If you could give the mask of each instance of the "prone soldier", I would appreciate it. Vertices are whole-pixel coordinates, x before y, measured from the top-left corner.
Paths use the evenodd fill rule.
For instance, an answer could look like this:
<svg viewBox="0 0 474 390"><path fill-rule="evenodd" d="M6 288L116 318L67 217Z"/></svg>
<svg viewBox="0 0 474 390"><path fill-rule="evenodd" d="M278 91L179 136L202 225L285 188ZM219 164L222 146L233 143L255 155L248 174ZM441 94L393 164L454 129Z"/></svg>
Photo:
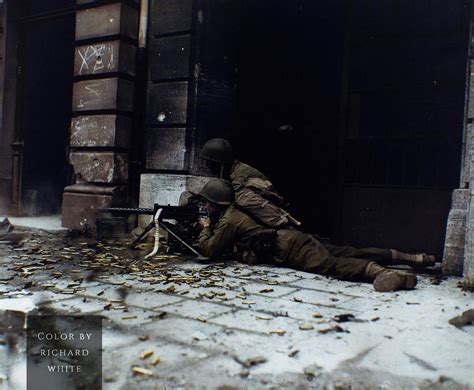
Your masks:
<svg viewBox="0 0 474 390"><path fill-rule="evenodd" d="M212 179L202 188L200 195L205 201L209 217L198 219L202 229L198 238L198 244L202 254L211 258L220 256L233 251L235 247L243 260L251 264L259 262L283 266L298 270L336 277L343 280L372 282L375 290L383 292L415 288L417 281L416 276L412 273L385 268L384 265L404 264L416 267L434 266L435 258L424 254L408 254L394 250L373 248L362 249L324 245L310 234L304 233L290 226L277 229L271 229L259 223L234 202L234 190L229 182L219 179Z"/></svg>

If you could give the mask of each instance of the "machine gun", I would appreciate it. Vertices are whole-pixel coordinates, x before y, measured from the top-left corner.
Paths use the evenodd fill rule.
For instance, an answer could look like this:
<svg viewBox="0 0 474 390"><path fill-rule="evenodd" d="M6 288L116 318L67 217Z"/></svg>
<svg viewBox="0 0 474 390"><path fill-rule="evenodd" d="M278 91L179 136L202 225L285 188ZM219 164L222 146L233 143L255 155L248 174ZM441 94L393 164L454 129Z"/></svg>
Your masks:
<svg viewBox="0 0 474 390"><path fill-rule="evenodd" d="M133 214L141 214L157 216L158 215L159 226L199 258L203 259L204 257L182 238L173 230L175 226L165 220L175 220L179 223L187 223L196 221L200 217L207 217L208 215L205 209L195 204L188 204L179 206L175 206L154 204L154 208L100 208L97 210L107 213L126 215ZM153 219L146 227L142 233L132 242L131 246L134 247L149 231L155 227L155 222Z"/></svg>

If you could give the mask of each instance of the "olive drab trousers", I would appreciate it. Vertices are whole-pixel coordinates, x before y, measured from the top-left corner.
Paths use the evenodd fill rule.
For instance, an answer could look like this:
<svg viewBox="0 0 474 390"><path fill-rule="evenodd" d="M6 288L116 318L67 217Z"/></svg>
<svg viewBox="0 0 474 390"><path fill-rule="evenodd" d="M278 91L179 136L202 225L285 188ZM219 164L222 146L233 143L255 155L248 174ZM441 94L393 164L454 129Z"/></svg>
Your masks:
<svg viewBox="0 0 474 390"><path fill-rule="evenodd" d="M292 231L287 231L283 230L278 232L276 260L277 264L302 271L331 276L341 279L348 280L363 280L365 277L365 269L370 262L374 261L381 265L390 265L392 261L391 251L389 249L369 248L360 249L348 246L341 246L327 245L323 244L310 234L299 232L296 234Z"/></svg>
<svg viewBox="0 0 474 390"><path fill-rule="evenodd" d="M391 261L391 251L387 249L368 248L364 249L357 249L352 247L325 245L309 234L291 228L278 230L270 255L265 257L264 263L283 266L298 270L336 277L345 280L364 280L366 267L372 260L382 265L388 265ZM217 257L227 253L237 247L251 249L254 237L264 230L269 230L231 204L224 212L217 223L210 227L203 228L198 239L199 247L204 256Z"/></svg>

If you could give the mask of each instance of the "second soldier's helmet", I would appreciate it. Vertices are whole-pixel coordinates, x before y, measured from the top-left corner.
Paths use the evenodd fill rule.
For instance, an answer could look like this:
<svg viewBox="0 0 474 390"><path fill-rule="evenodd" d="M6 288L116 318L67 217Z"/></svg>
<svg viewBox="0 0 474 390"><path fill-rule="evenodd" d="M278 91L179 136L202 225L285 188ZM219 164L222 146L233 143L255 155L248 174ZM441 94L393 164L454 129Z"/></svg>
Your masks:
<svg viewBox="0 0 474 390"><path fill-rule="evenodd" d="M229 205L233 203L235 198L234 195L234 191L230 182L220 179L211 179L202 189L199 194L202 197L210 202L221 205Z"/></svg>
<svg viewBox="0 0 474 390"><path fill-rule="evenodd" d="M233 157L233 153L231 145L228 141L222 138L214 138L207 141L203 146L200 152L200 157L206 160L212 161L220 163L232 163L234 158Z"/></svg>

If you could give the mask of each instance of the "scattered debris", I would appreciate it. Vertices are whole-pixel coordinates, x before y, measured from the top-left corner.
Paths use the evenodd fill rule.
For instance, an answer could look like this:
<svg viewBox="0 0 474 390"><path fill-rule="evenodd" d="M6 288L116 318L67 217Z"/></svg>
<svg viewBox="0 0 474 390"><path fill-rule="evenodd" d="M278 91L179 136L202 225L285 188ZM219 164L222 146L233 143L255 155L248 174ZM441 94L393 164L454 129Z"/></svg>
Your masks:
<svg viewBox="0 0 474 390"><path fill-rule="evenodd" d="M261 290L260 289L259 293L267 293L272 292L275 290L272 288L266 288Z"/></svg>
<svg viewBox="0 0 474 390"><path fill-rule="evenodd" d="M139 374L147 376L153 376L154 373L151 370L140 367L132 367L132 370L134 374Z"/></svg>
<svg viewBox="0 0 474 390"><path fill-rule="evenodd" d="M340 333L344 332L346 333L350 333L349 331L344 329L341 327L337 325L327 328L318 330L319 333L324 334L332 332L336 332Z"/></svg>
<svg viewBox="0 0 474 390"><path fill-rule="evenodd" d="M286 332L286 330L280 329L273 329L275 330L270 330L269 333L272 334L277 334L281 336L285 334Z"/></svg>
<svg viewBox="0 0 474 390"><path fill-rule="evenodd" d="M405 352L402 353L408 357L409 357L411 363L414 363L425 369L432 371L436 371L437 369L428 363L421 359L415 356L409 354Z"/></svg>
<svg viewBox="0 0 474 390"><path fill-rule="evenodd" d="M338 322L339 323L354 321L355 321L355 318L353 314L348 313L346 314L339 314L334 317L334 321Z"/></svg>
<svg viewBox="0 0 474 390"><path fill-rule="evenodd" d="M300 303L304 301L302 299L297 297L293 297L293 300L296 302L300 302Z"/></svg>
<svg viewBox="0 0 474 390"><path fill-rule="evenodd" d="M242 370L239 374L239 376L243 378L247 378L249 376L250 372L249 370L245 369L246 370Z"/></svg>
<svg viewBox="0 0 474 390"><path fill-rule="evenodd" d="M269 316L260 315L256 315L256 319L265 320L272 320L273 318Z"/></svg>
<svg viewBox="0 0 474 390"><path fill-rule="evenodd" d="M470 309L464 312L459 316L454 317L449 320L449 323L457 327L462 327L468 325L473 325L474 323L474 309Z"/></svg>
<svg viewBox="0 0 474 390"><path fill-rule="evenodd" d="M204 333L200 332L195 332L194 334L193 332L192 338L199 341L206 340L208 338Z"/></svg>
<svg viewBox="0 0 474 390"><path fill-rule="evenodd" d="M299 353L299 349L295 348L293 348L293 350L292 348L288 354L289 357L293 357L297 355Z"/></svg>
<svg viewBox="0 0 474 390"><path fill-rule="evenodd" d="M304 324L306 325L300 325L299 328L301 330L313 330L314 328L313 326L309 324Z"/></svg>
<svg viewBox="0 0 474 390"><path fill-rule="evenodd" d="M149 357L154 354L154 351L147 351L143 352L140 356L140 359L144 360L148 358Z"/></svg>
<svg viewBox="0 0 474 390"><path fill-rule="evenodd" d="M151 362L150 364L154 366L155 365L157 365L161 360L161 358L158 354Z"/></svg>
<svg viewBox="0 0 474 390"><path fill-rule="evenodd" d="M443 279L442 275L432 275L434 276L430 276L430 283L433 285L440 285L443 280Z"/></svg>
<svg viewBox="0 0 474 390"><path fill-rule="evenodd" d="M237 362L245 367L249 368L253 366L267 362L267 358L263 356L257 356L251 357L244 359L242 359L236 356L234 358Z"/></svg>
<svg viewBox="0 0 474 390"><path fill-rule="evenodd" d="M323 316L322 314L318 312L314 312L313 315L314 318L322 318Z"/></svg>
<svg viewBox="0 0 474 390"><path fill-rule="evenodd" d="M316 364L312 364L304 368L303 371L304 374L311 378L317 377L318 376L322 374L323 368Z"/></svg>

